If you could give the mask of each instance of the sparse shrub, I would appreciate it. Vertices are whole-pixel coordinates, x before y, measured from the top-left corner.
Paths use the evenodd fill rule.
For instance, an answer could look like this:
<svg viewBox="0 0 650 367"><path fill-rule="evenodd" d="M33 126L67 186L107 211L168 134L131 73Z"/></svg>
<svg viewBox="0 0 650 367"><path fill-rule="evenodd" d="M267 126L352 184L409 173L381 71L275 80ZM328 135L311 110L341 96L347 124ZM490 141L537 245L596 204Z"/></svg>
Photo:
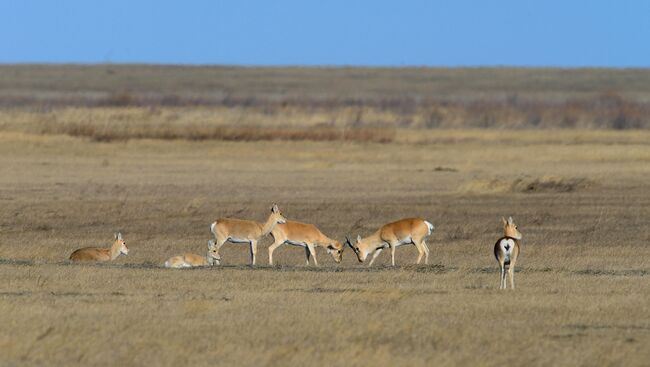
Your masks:
<svg viewBox="0 0 650 367"><path fill-rule="evenodd" d="M499 179L499 178L483 180L474 180L467 183L461 187L461 191L465 191L477 193L498 193L507 192L530 193L568 193L586 189L595 186L593 182L584 178L569 178L553 176L545 176L541 177L521 177L509 180Z"/></svg>
<svg viewBox="0 0 650 367"><path fill-rule="evenodd" d="M637 129L641 127L639 121L626 115L624 111L622 111L611 121L611 128L618 130L631 129Z"/></svg>
<svg viewBox="0 0 650 367"><path fill-rule="evenodd" d="M440 112L439 108L435 108L430 109L426 118L424 121L424 127L427 128L437 128L441 126L444 120L444 114Z"/></svg>
<svg viewBox="0 0 650 367"><path fill-rule="evenodd" d="M125 91L120 91L122 92L117 92L112 94L101 103L106 106L123 107L128 106L132 106L137 104L136 98L130 93Z"/></svg>

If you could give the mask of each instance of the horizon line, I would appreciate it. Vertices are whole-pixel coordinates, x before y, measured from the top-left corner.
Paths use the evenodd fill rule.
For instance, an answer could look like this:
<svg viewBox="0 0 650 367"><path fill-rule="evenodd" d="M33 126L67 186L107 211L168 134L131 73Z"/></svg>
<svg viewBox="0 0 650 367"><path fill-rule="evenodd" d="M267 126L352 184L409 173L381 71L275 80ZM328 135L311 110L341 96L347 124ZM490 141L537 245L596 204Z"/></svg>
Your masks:
<svg viewBox="0 0 650 367"><path fill-rule="evenodd" d="M59 61L37 62L10 62L0 61L0 66L114 66L141 66L164 67L178 67L197 68L204 67L254 69L256 68L265 69L280 69L284 68L305 69L564 69L569 70L590 69L605 70L609 69L614 70L639 70L650 69L650 66L631 65L625 66L579 65L563 65L559 64L541 65L499 64L489 64L477 65L469 64L447 65L412 64L396 65L389 64L385 65L361 64L251 64L219 63L193 63L171 62L112 62L108 61L94 62Z"/></svg>

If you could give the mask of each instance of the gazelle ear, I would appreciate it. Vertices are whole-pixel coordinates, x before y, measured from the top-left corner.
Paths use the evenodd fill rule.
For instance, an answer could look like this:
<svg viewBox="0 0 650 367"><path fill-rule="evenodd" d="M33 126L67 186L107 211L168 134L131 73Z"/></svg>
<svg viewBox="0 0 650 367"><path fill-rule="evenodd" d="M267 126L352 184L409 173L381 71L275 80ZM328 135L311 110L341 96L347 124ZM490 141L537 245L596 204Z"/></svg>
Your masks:
<svg viewBox="0 0 650 367"><path fill-rule="evenodd" d="M357 242L361 242L361 238L362 239L360 235L358 235L357 240Z"/></svg>
<svg viewBox="0 0 650 367"><path fill-rule="evenodd" d="M513 218L510 216L508 219L508 224L512 225L514 222L513 223Z"/></svg>
<svg viewBox="0 0 650 367"><path fill-rule="evenodd" d="M123 238L121 232L117 232L116 238L118 239L116 240L123 240Z"/></svg>
<svg viewBox="0 0 650 367"><path fill-rule="evenodd" d="M504 225L508 225L506 224L508 223L504 217L502 217L502 221Z"/></svg>
<svg viewBox="0 0 650 367"><path fill-rule="evenodd" d="M208 240L208 249L212 249L215 245L215 244L214 240Z"/></svg>
<svg viewBox="0 0 650 367"><path fill-rule="evenodd" d="M273 205L271 209L271 210L273 213L277 213L279 210L278 206L276 205L278 204L273 204Z"/></svg>

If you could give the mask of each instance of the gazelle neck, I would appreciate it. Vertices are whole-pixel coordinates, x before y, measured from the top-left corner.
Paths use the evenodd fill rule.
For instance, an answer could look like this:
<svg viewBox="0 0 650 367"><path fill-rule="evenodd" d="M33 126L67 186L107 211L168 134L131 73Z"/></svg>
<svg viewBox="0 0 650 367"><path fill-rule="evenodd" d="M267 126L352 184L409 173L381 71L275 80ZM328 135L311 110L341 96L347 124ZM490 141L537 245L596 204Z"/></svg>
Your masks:
<svg viewBox="0 0 650 367"><path fill-rule="evenodd" d="M211 266L215 265L214 264L214 259L210 256L209 252L207 255L206 253L205 260L206 258L206 263Z"/></svg>
<svg viewBox="0 0 650 367"><path fill-rule="evenodd" d="M514 231L506 230L504 232L504 236L512 238L518 241L521 240L522 236L518 231Z"/></svg>
<svg viewBox="0 0 650 367"><path fill-rule="evenodd" d="M110 254L111 260L115 260L119 256L121 252L120 251L121 246L120 242L116 240L113 244L110 249Z"/></svg>
<svg viewBox="0 0 650 367"><path fill-rule="evenodd" d="M261 235L264 236L270 233L274 228L277 223L278 222L274 221L273 215L270 215L265 223L261 223L261 231L262 231Z"/></svg>
<svg viewBox="0 0 650 367"><path fill-rule="evenodd" d="M320 241L319 245L326 248L331 245L332 247L336 242L336 241L328 237L323 235L323 236Z"/></svg>
<svg viewBox="0 0 650 367"><path fill-rule="evenodd" d="M369 244L369 250L373 251L379 248L380 247L384 246L384 241L382 241L379 230L377 232L363 239L363 241Z"/></svg>

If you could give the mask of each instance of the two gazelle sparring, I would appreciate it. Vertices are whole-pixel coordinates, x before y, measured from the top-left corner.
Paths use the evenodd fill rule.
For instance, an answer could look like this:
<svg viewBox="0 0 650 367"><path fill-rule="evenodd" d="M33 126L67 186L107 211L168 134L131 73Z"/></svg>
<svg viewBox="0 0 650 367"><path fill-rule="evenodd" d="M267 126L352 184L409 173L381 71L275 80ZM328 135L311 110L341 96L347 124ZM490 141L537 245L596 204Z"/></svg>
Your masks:
<svg viewBox="0 0 650 367"><path fill-rule="evenodd" d="M521 240L522 236L512 218L511 216L508 219L502 218L504 229L504 236L497 240L494 246L494 254L500 266L500 289L507 289L506 271L510 279L511 287L514 290L514 270L516 261L520 251L520 246L519 241Z"/></svg>
<svg viewBox="0 0 650 367"><path fill-rule="evenodd" d="M190 253L176 256L169 258L164 264L165 267L170 268L181 268L196 267L220 265L221 259L217 251L214 240L208 240L208 251L206 256L202 256Z"/></svg>
<svg viewBox="0 0 650 367"><path fill-rule="evenodd" d="M251 257L251 264L255 266L256 260L257 248L257 244L260 239L271 232L277 224L284 224L286 220L275 203L271 208L271 212L265 223L259 223L254 221L229 218L221 218L212 223L210 228L215 238L216 253L218 254L221 247L227 241L235 243L248 243L250 247Z"/></svg>
<svg viewBox="0 0 650 367"><path fill-rule="evenodd" d="M407 244L414 244L419 253L417 264L419 264L424 256L425 260L425 264L428 264L429 248L423 239L432 233L434 229L433 224L421 218L406 218L398 221L386 224L380 228L373 234L365 238L358 236L355 244L353 245L350 240L346 238L346 244L356 253L359 262L364 262L369 254L373 254L368 266L372 265L374 261L383 249L390 248L391 252L391 264L395 267L395 253L396 247Z"/></svg>
<svg viewBox="0 0 650 367"><path fill-rule="evenodd" d="M269 248L269 264L273 266L273 252L280 246L285 243L291 245L304 247L306 254L306 264L309 265L310 256L313 257L314 263L318 267L316 255L316 247L323 247L331 254L336 263L340 263L342 258L343 246L340 242L332 239L326 236L314 225L293 221L286 221L285 223L276 225L271 232L275 242Z"/></svg>
<svg viewBox="0 0 650 367"><path fill-rule="evenodd" d="M114 234L115 240L110 248L88 247L75 250L70 256L69 259L73 261L107 261L114 260L121 254L127 255L129 251L124 241L121 233L118 232Z"/></svg>

